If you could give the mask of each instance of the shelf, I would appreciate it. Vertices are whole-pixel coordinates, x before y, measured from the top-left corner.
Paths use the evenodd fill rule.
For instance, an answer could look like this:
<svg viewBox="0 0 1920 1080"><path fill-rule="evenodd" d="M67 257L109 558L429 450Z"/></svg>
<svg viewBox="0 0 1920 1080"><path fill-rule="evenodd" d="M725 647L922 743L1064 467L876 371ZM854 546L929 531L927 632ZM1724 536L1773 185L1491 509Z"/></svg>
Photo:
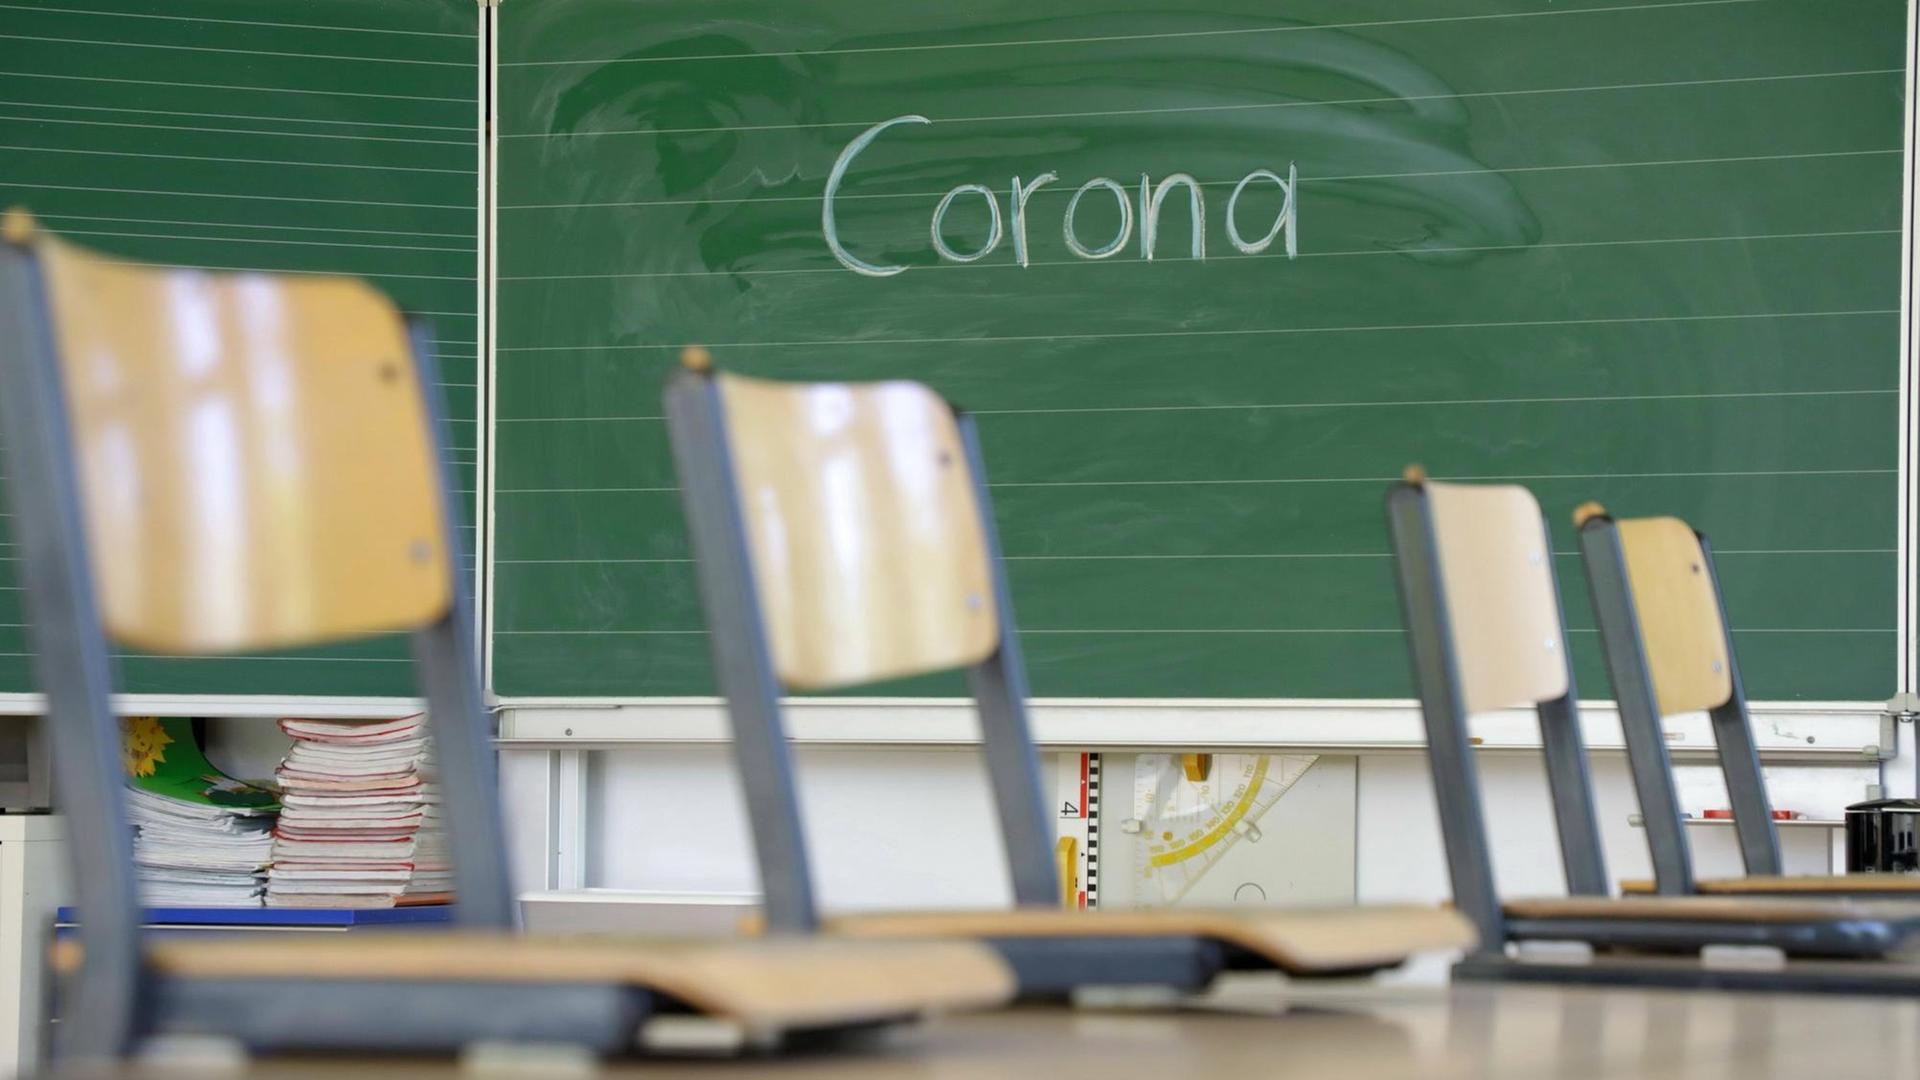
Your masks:
<svg viewBox="0 0 1920 1080"><path fill-rule="evenodd" d="M1777 820L1773 823L1778 827L1844 828L1845 821L1833 819L1802 819ZM1735 823L1730 818L1705 818L1691 817L1686 819L1685 824L1692 826L1731 826ZM1629 825L1637 828L1644 827L1644 820L1641 814L1629 814Z"/></svg>
<svg viewBox="0 0 1920 1080"><path fill-rule="evenodd" d="M143 924L150 927L206 926L228 928L339 928L450 923L451 905L435 904L373 909L315 909L248 907L150 907L144 910ZM73 925L74 909L62 906L56 913L56 924Z"/></svg>

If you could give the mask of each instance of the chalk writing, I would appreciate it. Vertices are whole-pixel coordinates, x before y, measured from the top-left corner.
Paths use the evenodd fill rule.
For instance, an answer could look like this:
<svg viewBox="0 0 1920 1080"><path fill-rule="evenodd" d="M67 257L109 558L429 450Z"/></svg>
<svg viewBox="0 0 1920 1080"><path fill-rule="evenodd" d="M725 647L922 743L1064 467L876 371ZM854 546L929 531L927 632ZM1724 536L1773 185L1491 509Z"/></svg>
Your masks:
<svg viewBox="0 0 1920 1080"><path fill-rule="evenodd" d="M1077 190L1069 203L1064 216L1065 243L1075 254L1088 259L1102 259L1118 253L1130 238L1132 230L1132 212L1127 192L1115 181L1101 176L1089 181ZM1081 244L1074 226L1075 215L1081 198L1093 188L1105 188L1114 194L1120 214L1120 223L1118 233L1112 242L1098 249L1087 249Z"/></svg>
<svg viewBox="0 0 1920 1080"><path fill-rule="evenodd" d="M1014 261L1023 268L1030 265L1028 238L1028 201L1036 191L1060 178L1050 170L1025 183L1017 175L1010 178L1008 207L1004 218L995 192L981 183L964 183L949 189L936 205L928 222L932 247L942 260L959 263L974 263L992 254L1010 233ZM1235 185L1224 212L1227 239L1236 252L1251 255L1261 254L1284 234L1287 258L1297 257L1298 185L1296 166L1289 162L1285 177L1263 167L1249 172ZM1078 187L1067 204L1062 221L1064 242L1075 256L1093 261L1117 255L1132 238L1136 209L1125 188L1111 177L1094 177ZM821 219L825 242L836 259L850 270L870 277L889 277L908 270L906 265L873 263L858 257L845 246L839 234L835 201L846 176L857 157L888 129L902 124L931 125L929 118L911 113L874 124L846 145L831 168L822 200ZM1163 205L1175 188L1186 188L1190 227L1190 258L1206 259L1206 207L1201 185L1192 175L1178 171L1156 181L1146 173L1140 175L1138 205L1140 258L1154 260ZM1094 249L1085 245L1075 228L1075 216L1082 199L1094 189L1112 193L1119 212L1118 232L1111 241ZM964 253L947 242L942 228L950 209L963 195L984 198L988 211L989 232L978 248ZM1258 240L1248 241L1240 230L1237 211L1242 194L1255 181L1268 181L1279 188L1283 204L1266 232Z"/></svg>

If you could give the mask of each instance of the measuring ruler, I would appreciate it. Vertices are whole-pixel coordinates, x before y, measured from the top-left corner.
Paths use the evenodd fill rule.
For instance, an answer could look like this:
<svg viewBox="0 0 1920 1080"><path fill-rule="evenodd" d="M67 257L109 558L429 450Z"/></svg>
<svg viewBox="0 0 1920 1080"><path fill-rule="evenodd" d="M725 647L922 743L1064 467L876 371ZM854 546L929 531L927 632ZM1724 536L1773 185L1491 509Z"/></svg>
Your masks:
<svg viewBox="0 0 1920 1080"><path fill-rule="evenodd" d="M1100 825L1101 755L1090 753L1056 755L1056 789L1058 793L1056 855L1059 861L1063 907L1081 909L1098 907Z"/></svg>

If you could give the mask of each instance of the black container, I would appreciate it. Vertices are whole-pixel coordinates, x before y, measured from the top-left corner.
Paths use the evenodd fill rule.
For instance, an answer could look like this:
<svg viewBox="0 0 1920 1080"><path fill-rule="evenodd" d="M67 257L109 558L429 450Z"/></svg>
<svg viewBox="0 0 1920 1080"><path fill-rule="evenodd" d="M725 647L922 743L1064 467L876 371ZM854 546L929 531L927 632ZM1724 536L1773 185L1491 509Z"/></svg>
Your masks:
<svg viewBox="0 0 1920 1080"><path fill-rule="evenodd" d="M1846 869L1848 873L1879 872L1909 873L1920 871L1920 799L1890 798L1857 803L1846 807L1845 822L1847 852Z"/></svg>

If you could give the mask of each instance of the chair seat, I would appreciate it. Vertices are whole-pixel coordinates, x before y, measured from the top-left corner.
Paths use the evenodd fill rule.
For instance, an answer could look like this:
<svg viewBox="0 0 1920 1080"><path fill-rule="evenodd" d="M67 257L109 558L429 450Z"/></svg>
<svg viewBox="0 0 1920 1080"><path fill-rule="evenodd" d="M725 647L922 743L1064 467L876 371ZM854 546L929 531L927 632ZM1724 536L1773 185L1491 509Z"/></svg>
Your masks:
<svg viewBox="0 0 1920 1080"><path fill-rule="evenodd" d="M1875 920L1920 927L1920 905L1909 903L1862 901L1838 898L1788 900L1738 896L1663 896L1650 895L1615 898L1579 896L1514 900L1503 904L1508 917L1522 919L1598 919L1652 921L1686 921L1764 924L1793 924L1824 921L1852 921Z"/></svg>
<svg viewBox="0 0 1920 1080"><path fill-rule="evenodd" d="M1208 910L1183 908L1091 911L1031 908L1002 911L900 913L840 916L826 921L829 933L856 938L1133 938L1182 937L1210 939L1244 951L1289 974L1312 975L1392 966L1421 951L1471 948L1478 940L1471 923L1456 911L1440 907L1386 906L1333 909Z"/></svg>
<svg viewBox="0 0 1920 1080"><path fill-rule="evenodd" d="M850 941L809 938L732 941L655 941L602 937L534 937L448 932L384 933L315 937L154 940L144 946L147 969L162 977L215 980L264 979L376 981L385 979L538 984L612 983L658 992L704 1014L733 1021L752 1031L837 1027L941 1011L991 1007L1011 1001L1015 988L1012 973L991 949L968 941ZM56 942L54 960L61 970L73 970L82 958L78 941Z"/></svg>
<svg viewBox="0 0 1920 1080"><path fill-rule="evenodd" d="M1742 896L1790 895L1835 896L1902 896L1920 899L1920 874L1867 873L1832 876L1811 875L1765 876L1698 880L1695 887L1701 895ZM1645 878L1621 881L1622 891L1629 895L1654 894L1655 883Z"/></svg>
<svg viewBox="0 0 1920 1080"><path fill-rule="evenodd" d="M1789 956L1872 959L1907 954L1920 939L1920 903L1883 901L1862 901L1832 897L1812 898L1727 896L1640 896L1617 898L1583 896L1512 901L1504 905L1509 935L1516 940L1581 940L1597 948L1620 948L1692 953L1709 946L1759 946L1777 949Z"/></svg>

